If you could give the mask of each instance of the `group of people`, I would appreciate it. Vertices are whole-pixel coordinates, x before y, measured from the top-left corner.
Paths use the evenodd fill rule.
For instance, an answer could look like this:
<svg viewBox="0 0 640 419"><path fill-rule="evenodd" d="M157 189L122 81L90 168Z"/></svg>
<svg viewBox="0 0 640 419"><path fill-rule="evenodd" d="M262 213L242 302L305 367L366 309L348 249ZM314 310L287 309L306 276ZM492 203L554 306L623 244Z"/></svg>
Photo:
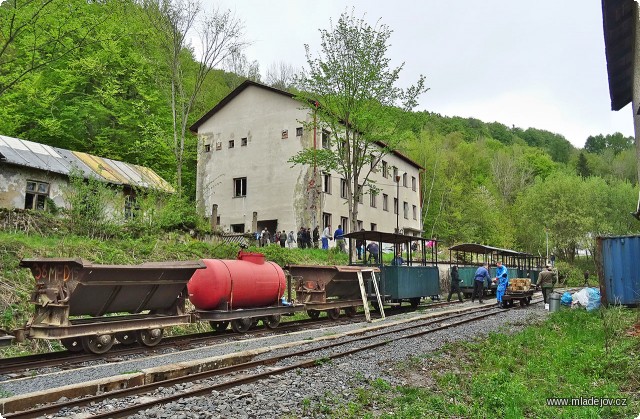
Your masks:
<svg viewBox="0 0 640 419"><path fill-rule="evenodd" d="M498 306L503 307L503 297L507 289L509 283L508 268L500 262L496 262L496 276L492 280L489 270L489 264L486 262L476 270L474 277L474 284L472 298L472 303L477 298L481 304L483 301L485 280L490 288L492 282L497 284L496 293L496 297ZM542 289L545 305L548 300L548 296L552 291L554 286L558 281L558 271L549 263L539 274L536 287ZM457 293L459 301L463 301L460 289L460 278L457 265L451 268L451 281L450 290L447 301L450 302L453 293ZM587 282L588 273L584 275Z"/></svg>
<svg viewBox="0 0 640 419"><path fill-rule="evenodd" d="M266 227L261 231L254 234L257 241L260 247L267 246L271 244L278 244L282 247L287 247L292 248L296 246L301 249L312 248L317 248L328 249L329 240L336 240L336 246L341 252L346 252L346 246L344 236L344 232L341 226L338 226L332 236L329 224L321 233L317 225L314 229L302 227L295 234L293 230L287 234L286 231L278 231L273 235Z"/></svg>
<svg viewBox="0 0 640 419"><path fill-rule="evenodd" d="M477 298L479 303L483 303L485 280L490 288L492 282L497 283L496 295L497 299L497 305L503 306L502 298L508 286L508 272L507 267L500 262L496 262L496 277L492 280L489 270L489 264L486 262L476 270L474 277L474 284L471 302ZM457 293L459 301L463 301L462 295L460 289L460 279L457 265L451 268L451 278L450 291L447 300L449 303L454 292Z"/></svg>

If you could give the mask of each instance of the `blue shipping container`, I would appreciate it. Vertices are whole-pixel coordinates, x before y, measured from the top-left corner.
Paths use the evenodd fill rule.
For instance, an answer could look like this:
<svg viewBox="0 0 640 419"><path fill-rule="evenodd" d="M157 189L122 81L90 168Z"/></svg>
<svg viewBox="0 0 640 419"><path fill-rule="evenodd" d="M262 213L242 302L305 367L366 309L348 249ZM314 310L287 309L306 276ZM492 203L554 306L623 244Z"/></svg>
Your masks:
<svg viewBox="0 0 640 419"><path fill-rule="evenodd" d="M615 237L597 237L598 258L601 268L599 276L601 291L606 302L610 304L636 305L640 303L640 270L638 266L640 262L640 236L619 236Z"/></svg>

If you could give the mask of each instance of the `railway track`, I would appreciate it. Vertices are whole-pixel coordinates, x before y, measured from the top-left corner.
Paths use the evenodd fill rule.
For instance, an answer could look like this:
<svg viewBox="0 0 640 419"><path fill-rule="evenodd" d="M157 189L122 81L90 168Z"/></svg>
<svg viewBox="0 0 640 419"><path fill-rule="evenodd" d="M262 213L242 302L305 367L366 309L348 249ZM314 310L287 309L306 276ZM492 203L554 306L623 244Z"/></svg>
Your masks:
<svg viewBox="0 0 640 419"><path fill-rule="evenodd" d="M116 410L90 415L95 418L124 417L160 404L170 403L182 398L205 395L214 390L220 391L297 369L312 367L326 361L373 349L386 344L391 340L385 338L393 335L394 340L413 338L486 318L507 311L493 306L485 306L462 309L448 315L422 320L397 328L386 328L391 330L382 330L378 331L364 330L351 334L351 337L309 348L230 366L139 386L49 405L27 411L3 414L7 418L30 418L43 416L78 407L96 404L107 399L120 399L145 395L161 387L165 388L183 383L214 379L215 383L195 386L192 390L167 397L159 398L135 404ZM274 367L278 362L288 359L307 356L311 353L330 349L334 352L327 356L307 358L286 366ZM268 366L268 371L260 372L251 371L257 368ZM241 377L232 377L237 372L243 372ZM346 349L340 347L358 345L354 348ZM298 346L307 346L307 341ZM541 302L540 300L530 302L534 304ZM145 400L153 397L146 395ZM469 317L457 320L462 317Z"/></svg>
<svg viewBox="0 0 640 419"><path fill-rule="evenodd" d="M229 329L223 332L207 332L167 337L162 340L158 345L151 348L137 344L131 345L116 345L107 353L101 355L79 352L63 351L19 357L7 358L0 360L0 376L15 378L31 376L34 370L47 368L70 369L87 362L103 361L108 362L123 356L132 356L151 353L156 353L166 348L183 348L246 339L248 335L238 334ZM352 317L342 317L337 320L333 320L323 317L316 319L304 319L292 321L284 321L277 329L271 329L260 327L251 330L249 336L253 338L281 334L285 334L316 327L323 327L327 325L340 325L360 321L364 318L364 314L359 313ZM440 302L418 307L422 309L431 309L459 303L455 302ZM415 310L408 307L387 311L390 315L399 314Z"/></svg>

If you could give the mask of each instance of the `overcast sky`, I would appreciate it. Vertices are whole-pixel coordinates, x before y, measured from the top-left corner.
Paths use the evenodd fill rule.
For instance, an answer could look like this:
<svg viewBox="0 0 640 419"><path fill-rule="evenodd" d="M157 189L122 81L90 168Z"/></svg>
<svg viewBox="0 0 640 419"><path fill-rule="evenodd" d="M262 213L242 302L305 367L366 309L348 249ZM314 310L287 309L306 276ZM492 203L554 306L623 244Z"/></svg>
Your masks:
<svg viewBox="0 0 640 419"><path fill-rule="evenodd" d="M630 105L617 112L610 111L600 0L540 0L533 2L514 0L463 0L453 1L431 0L370 0L366 1L294 0L221 0L218 4L233 11L245 24L246 38L253 43L245 52L249 61L258 60L263 77L270 65L281 61L300 68L306 64L304 44L309 44L315 56L319 50L319 29L330 29L330 19L336 21L342 12L354 8L356 17L364 17L372 26L378 19L393 30L388 54L395 66L405 62L399 85L413 85L420 74L426 75L429 91L421 96L417 110L425 110L449 116L474 117L487 122L498 121L508 126L533 127L563 134L575 147L583 147L588 135L609 134L619 131L628 136L633 136L633 117ZM210 8L213 0L204 0Z"/></svg>

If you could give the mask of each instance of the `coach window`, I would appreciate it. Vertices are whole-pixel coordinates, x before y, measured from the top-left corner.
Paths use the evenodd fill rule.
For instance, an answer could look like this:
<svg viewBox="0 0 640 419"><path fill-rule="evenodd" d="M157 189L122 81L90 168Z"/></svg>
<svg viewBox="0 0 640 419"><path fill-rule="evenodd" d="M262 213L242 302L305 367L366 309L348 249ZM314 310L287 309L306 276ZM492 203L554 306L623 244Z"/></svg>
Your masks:
<svg viewBox="0 0 640 419"><path fill-rule="evenodd" d="M247 179L248 178L245 177L241 178L235 178L233 179L234 183L234 197L245 197L247 192Z"/></svg>
<svg viewBox="0 0 640 419"><path fill-rule="evenodd" d="M42 210L46 210L46 200L49 196L49 183L34 181L27 181L25 199L25 209Z"/></svg>

